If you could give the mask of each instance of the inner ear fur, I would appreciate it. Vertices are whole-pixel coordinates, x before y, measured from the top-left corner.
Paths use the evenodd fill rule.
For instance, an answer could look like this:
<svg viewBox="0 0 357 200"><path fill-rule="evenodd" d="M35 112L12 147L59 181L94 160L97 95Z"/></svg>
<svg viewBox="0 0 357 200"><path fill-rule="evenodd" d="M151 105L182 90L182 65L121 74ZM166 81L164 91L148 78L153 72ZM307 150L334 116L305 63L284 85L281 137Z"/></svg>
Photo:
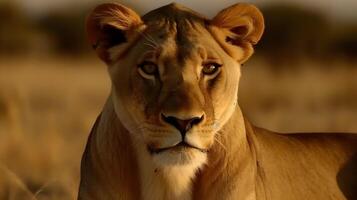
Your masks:
<svg viewBox="0 0 357 200"><path fill-rule="evenodd" d="M257 7L254 6L254 5L242 3L238 3L227 8L221 11L211 20L211 24L221 29L224 36L224 42L240 47L243 51L243 55L236 59L242 63L246 61L254 52L253 45L257 44L261 37L264 31L264 19L262 14Z"/></svg>
<svg viewBox="0 0 357 200"><path fill-rule="evenodd" d="M136 12L131 9L120 4L112 3L106 3L98 6L91 12L87 18L86 23L86 30L88 39L90 43L95 50L99 57L105 62L109 62L109 56L107 50L111 47L127 42L130 38L131 31L135 30L139 26L143 24L143 23L140 17Z"/></svg>

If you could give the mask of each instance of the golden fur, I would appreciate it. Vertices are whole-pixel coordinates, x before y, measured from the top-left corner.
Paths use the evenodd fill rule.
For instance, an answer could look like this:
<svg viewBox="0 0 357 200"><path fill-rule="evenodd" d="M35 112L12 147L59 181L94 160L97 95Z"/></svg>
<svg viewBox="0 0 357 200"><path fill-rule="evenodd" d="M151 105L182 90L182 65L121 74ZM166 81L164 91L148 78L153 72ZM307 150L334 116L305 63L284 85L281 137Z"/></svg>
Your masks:
<svg viewBox="0 0 357 200"><path fill-rule="evenodd" d="M211 21L181 5L171 4L150 12L141 18L131 9L119 4L104 4L97 7L87 19L87 29L89 40L102 60L106 62L112 83L111 93L91 132L82 160L81 169L81 180L78 199L160 200L241 199L247 200L262 199L282 200L293 199L344 199L353 195L351 173L356 159L348 165L345 164L356 154L356 138L351 135L327 135L307 134L282 135L252 126L243 116L237 102L237 98L240 73L240 64L246 61L253 53L253 46L261 38L264 28L263 16L257 8L248 4L236 4L218 13ZM183 132L180 128L182 124L194 119L195 123ZM202 71L206 67L215 69L212 74ZM145 71L142 66L148 67L149 72ZM186 146L178 146L183 142Z"/></svg>

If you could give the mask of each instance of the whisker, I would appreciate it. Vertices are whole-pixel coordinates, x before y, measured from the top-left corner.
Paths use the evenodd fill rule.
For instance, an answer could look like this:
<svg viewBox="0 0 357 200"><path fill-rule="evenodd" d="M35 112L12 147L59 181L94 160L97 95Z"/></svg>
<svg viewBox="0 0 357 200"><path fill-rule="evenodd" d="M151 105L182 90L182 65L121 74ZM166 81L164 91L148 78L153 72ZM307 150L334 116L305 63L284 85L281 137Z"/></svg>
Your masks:
<svg viewBox="0 0 357 200"><path fill-rule="evenodd" d="M222 148L226 153L227 151L227 150L225 146L223 144L218 138L214 137L214 139Z"/></svg>
<svg viewBox="0 0 357 200"><path fill-rule="evenodd" d="M144 32L142 32L142 34L146 39L150 41L154 44L157 45L157 43L153 37L151 35Z"/></svg>
<svg viewBox="0 0 357 200"><path fill-rule="evenodd" d="M141 131L147 131L157 133L167 133L171 132L171 131L167 129L163 129L159 127L155 126L152 126L148 124L143 124L141 125L137 128Z"/></svg>
<svg viewBox="0 0 357 200"><path fill-rule="evenodd" d="M156 49L156 47L152 44L145 42L143 44L153 48L154 49Z"/></svg>
<svg viewBox="0 0 357 200"><path fill-rule="evenodd" d="M222 133L219 131L217 131L216 134L218 136L222 136Z"/></svg>
<svg viewBox="0 0 357 200"><path fill-rule="evenodd" d="M152 48L157 49L159 46L155 40L150 36L149 35L142 32L139 32L139 34L143 36L146 40L147 41L153 46L150 47L154 47Z"/></svg>

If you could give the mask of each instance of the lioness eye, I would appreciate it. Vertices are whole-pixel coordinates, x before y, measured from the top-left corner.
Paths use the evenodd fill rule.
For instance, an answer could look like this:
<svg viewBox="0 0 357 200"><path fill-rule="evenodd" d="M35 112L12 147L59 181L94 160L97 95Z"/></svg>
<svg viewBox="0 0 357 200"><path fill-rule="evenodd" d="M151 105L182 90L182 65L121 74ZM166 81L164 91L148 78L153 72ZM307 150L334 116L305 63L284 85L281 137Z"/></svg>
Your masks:
<svg viewBox="0 0 357 200"><path fill-rule="evenodd" d="M219 69L221 66L220 64L216 63L205 63L207 64L203 64L202 72L206 75L212 75L216 73Z"/></svg>
<svg viewBox="0 0 357 200"><path fill-rule="evenodd" d="M153 75L157 73L158 69L157 65L156 64L151 62L146 61L138 65L138 66L142 71L143 72L148 75Z"/></svg>

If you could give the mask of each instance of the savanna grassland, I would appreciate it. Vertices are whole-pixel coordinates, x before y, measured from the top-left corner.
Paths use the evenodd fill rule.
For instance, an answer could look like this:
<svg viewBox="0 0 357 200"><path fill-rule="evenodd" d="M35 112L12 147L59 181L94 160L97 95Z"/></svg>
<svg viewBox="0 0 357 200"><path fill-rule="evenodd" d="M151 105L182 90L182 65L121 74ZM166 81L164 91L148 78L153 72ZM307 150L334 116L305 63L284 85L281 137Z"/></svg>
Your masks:
<svg viewBox="0 0 357 200"><path fill-rule="evenodd" d="M33 59L26 59L5 61L1 59L0 66L0 199L75 199L78 185L80 158L92 123L100 111L108 93L109 85L105 69L97 60L73 60L64 58L60 59Z"/></svg>
<svg viewBox="0 0 357 200"><path fill-rule="evenodd" d="M75 199L78 186L80 160L89 131L109 92L110 84L104 64L97 60L93 59L53 58L0 58L0 199L39 199L62 200ZM295 68L284 67L285 70L271 70L263 60L254 59L243 66L239 97L240 104L246 115L256 124L263 127L284 132L317 131L357 132L357 68L354 64L338 62L323 64L310 61L305 61L298 63L303 67Z"/></svg>

